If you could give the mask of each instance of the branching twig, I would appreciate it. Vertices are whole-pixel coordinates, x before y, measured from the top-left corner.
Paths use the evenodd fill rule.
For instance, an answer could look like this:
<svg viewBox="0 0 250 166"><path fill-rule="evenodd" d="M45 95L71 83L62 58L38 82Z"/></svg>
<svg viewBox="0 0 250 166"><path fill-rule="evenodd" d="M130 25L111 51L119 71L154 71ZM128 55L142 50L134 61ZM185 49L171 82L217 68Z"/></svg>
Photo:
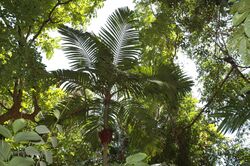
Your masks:
<svg viewBox="0 0 250 166"><path fill-rule="evenodd" d="M30 34L31 30L31 27L33 26L29 26L28 29L28 31L26 35L25 40L27 40Z"/></svg>
<svg viewBox="0 0 250 166"><path fill-rule="evenodd" d="M207 104L201 109L199 113L192 121L189 125L185 127L187 129L193 126L195 122L199 119L204 112L206 112L207 108L211 105L214 99L220 91L220 90L228 79L231 73L232 73L234 69L232 66L230 70L227 74L223 80L220 84L217 89L208 100Z"/></svg>
<svg viewBox="0 0 250 166"><path fill-rule="evenodd" d="M30 41L30 44L33 43L40 34L46 25L47 23L51 22L52 18L51 18L53 14L53 13L58 6L67 4L71 2L72 1L74 0L70 0L63 2L62 2L59 0L58 1L51 10L48 15L48 18L42 22L42 24L39 28L37 32Z"/></svg>
<svg viewBox="0 0 250 166"><path fill-rule="evenodd" d="M10 109L6 107L3 103L0 102L0 106L6 110L9 111Z"/></svg>

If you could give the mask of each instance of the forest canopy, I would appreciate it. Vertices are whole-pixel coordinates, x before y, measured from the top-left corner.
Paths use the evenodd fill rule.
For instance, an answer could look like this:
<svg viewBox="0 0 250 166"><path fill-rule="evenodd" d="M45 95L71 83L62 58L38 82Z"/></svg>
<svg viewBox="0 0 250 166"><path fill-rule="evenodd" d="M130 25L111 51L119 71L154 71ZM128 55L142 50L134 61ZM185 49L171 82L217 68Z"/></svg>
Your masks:
<svg viewBox="0 0 250 166"><path fill-rule="evenodd" d="M224 166L250 165L249 130L250 104L250 0L134 0L134 8L122 7L112 12L97 34L86 30L92 19L96 17L96 12L107 3L119 3L115 1L89 0L0 0L0 147L0 165L9 166L81 165L92 166L96 165L111 166L144 166L157 164L165 166L209 166L213 165ZM63 50L63 55L68 59L70 68L47 71L42 59L44 54L48 60L54 56L56 49ZM190 66L179 64L180 59L191 60L195 65L198 77L194 80L190 75ZM194 94L194 90L200 95L197 99ZM58 33L56 37L51 33Z"/></svg>

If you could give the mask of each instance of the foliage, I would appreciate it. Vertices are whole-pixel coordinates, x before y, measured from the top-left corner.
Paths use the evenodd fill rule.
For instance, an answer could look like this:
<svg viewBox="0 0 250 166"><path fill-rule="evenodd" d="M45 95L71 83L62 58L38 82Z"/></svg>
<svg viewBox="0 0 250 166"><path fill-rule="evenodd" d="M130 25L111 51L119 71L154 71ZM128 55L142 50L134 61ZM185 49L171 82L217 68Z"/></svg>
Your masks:
<svg viewBox="0 0 250 166"><path fill-rule="evenodd" d="M0 154L0 163L7 166L22 165L27 166L37 164L41 165L52 164L53 162L52 155L52 151L48 150L53 144L49 146L49 140L53 137L49 136L51 131L44 125L39 125L35 127L35 131L31 130L26 130L28 129L27 125L29 125L27 121L23 119L18 119L13 122L11 126L11 131L6 126L0 125L0 133L2 137L1 141Z"/></svg>
<svg viewBox="0 0 250 166"><path fill-rule="evenodd" d="M101 165L102 162L107 165L107 159L114 165L146 165L157 163L164 165L249 165L249 146L245 137L249 136L249 19L249 0L239 0L222 1L214 0L136 0L134 12L126 8L118 9L110 16L98 35L85 32L86 26L95 14L95 9L102 6L103 1L63 0L31 0L16 1L2 0L0 6L0 124L1 141L0 146L0 165ZM44 53L49 59L53 54L54 49L60 48L60 39L51 34L58 28L63 40L62 48L70 62L71 70L59 70L48 73L40 59ZM181 51L188 55L196 65L199 76L200 99L194 99L191 94L193 84L198 87L182 70L178 63ZM229 139L223 134L237 131L235 140ZM109 131L109 136L100 136L103 131ZM29 119L37 124L30 122L23 119Z"/></svg>

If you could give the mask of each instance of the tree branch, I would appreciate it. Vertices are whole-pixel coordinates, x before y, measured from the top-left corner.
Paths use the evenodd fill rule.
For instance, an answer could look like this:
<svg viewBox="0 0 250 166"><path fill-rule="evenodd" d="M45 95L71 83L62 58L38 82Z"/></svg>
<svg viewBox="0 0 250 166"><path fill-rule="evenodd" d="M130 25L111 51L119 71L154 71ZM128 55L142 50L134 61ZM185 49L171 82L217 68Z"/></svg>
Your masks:
<svg viewBox="0 0 250 166"><path fill-rule="evenodd" d="M234 68L235 67L231 67L230 71L227 74L223 80L220 84L217 89L208 100L207 104L201 109L198 115L194 118L190 124L185 127L185 129L187 129L193 126L195 122L199 119L204 112L206 112L207 108L211 105L214 99L220 91L220 90L228 79L231 73L233 72Z"/></svg>
<svg viewBox="0 0 250 166"><path fill-rule="evenodd" d="M9 111L10 109L6 107L3 103L0 102L0 106L6 110Z"/></svg>
<svg viewBox="0 0 250 166"><path fill-rule="evenodd" d="M67 4L71 2L72 1L74 0L70 0L63 2L62 2L59 0L57 2L51 10L48 15L48 18L42 22L42 23L37 32L30 41L30 44L33 43L40 34L46 25L48 23L52 21L52 16L54 12L58 6Z"/></svg>

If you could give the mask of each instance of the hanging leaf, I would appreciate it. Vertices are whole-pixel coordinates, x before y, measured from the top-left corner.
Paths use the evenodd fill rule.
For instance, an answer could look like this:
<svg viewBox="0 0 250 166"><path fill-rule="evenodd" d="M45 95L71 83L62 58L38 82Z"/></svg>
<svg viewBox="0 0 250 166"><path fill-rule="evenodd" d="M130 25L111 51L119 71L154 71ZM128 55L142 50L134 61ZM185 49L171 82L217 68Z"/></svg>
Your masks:
<svg viewBox="0 0 250 166"><path fill-rule="evenodd" d="M42 139L36 132L32 131L30 132L22 132L16 133L18 134L14 136L14 141L18 143L18 142L25 141L41 141Z"/></svg>
<svg viewBox="0 0 250 166"><path fill-rule="evenodd" d="M50 137L51 142L53 147L55 148L58 144L57 138L55 137Z"/></svg>
<svg viewBox="0 0 250 166"><path fill-rule="evenodd" d="M8 138L12 137L12 135L9 129L8 129L2 125L0 125L0 134L6 138Z"/></svg>
<svg viewBox="0 0 250 166"><path fill-rule="evenodd" d="M240 42L239 45L239 54L243 56L245 56L247 52L247 39L244 37L243 37Z"/></svg>
<svg viewBox="0 0 250 166"><path fill-rule="evenodd" d="M9 163L8 162L8 166L32 166L34 164L34 160L31 158L17 157L13 157Z"/></svg>
<svg viewBox="0 0 250 166"><path fill-rule="evenodd" d="M32 157L37 155L38 157L40 155L39 151L35 148L31 146L25 148L25 152L26 154L31 156Z"/></svg>
<svg viewBox="0 0 250 166"><path fill-rule="evenodd" d="M54 163L53 162L53 158L52 153L51 151L44 151L44 153L46 161L47 162L50 164Z"/></svg>
<svg viewBox="0 0 250 166"><path fill-rule="evenodd" d="M23 119L19 119L15 120L12 124L12 126L14 133L16 133L25 127L26 127L27 121Z"/></svg>
<svg viewBox="0 0 250 166"><path fill-rule="evenodd" d="M241 13L248 11L249 11L250 7L250 1L248 0L240 0L238 8L238 12Z"/></svg>
<svg viewBox="0 0 250 166"><path fill-rule="evenodd" d="M244 30L247 36L250 38L250 14L249 14L246 19L244 23Z"/></svg>
<svg viewBox="0 0 250 166"><path fill-rule="evenodd" d="M35 130L36 130L37 133L42 134L46 134L50 133L50 130L44 125L41 125L37 126Z"/></svg>
<svg viewBox="0 0 250 166"><path fill-rule="evenodd" d="M62 133L63 131L62 125L58 124L56 124L56 126L59 132Z"/></svg>
<svg viewBox="0 0 250 166"><path fill-rule="evenodd" d="M54 113L54 115L59 121L60 115L60 111L58 110L54 110L53 115Z"/></svg>
<svg viewBox="0 0 250 166"><path fill-rule="evenodd" d="M137 163L145 159L147 156L145 153L138 153L133 155L132 155L126 158L126 163L131 164Z"/></svg>
<svg viewBox="0 0 250 166"><path fill-rule="evenodd" d="M1 140L0 143L0 160L5 161L9 159L11 154L11 148L9 144L4 141Z"/></svg>
<svg viewBox="0 0 250 166"><path fill-rule="evenodd" d="M240 13L237 12L233 17L232 21L234 26L238 26L240 24L245 20L249 13L250 12L245 12L240 14Z"/></svg>
<svg viewBox="0 0 250 166"><path fill-rule="evenodd" d="M40 166L47 166L47 164L45 162L41 161L39 162Z"/></svg>
<svg viewBox="0 0 250 166"><path fill-rule="evenodd" d="M7 164L3 161L0 160L0 166L7 166Z"/></svg>

